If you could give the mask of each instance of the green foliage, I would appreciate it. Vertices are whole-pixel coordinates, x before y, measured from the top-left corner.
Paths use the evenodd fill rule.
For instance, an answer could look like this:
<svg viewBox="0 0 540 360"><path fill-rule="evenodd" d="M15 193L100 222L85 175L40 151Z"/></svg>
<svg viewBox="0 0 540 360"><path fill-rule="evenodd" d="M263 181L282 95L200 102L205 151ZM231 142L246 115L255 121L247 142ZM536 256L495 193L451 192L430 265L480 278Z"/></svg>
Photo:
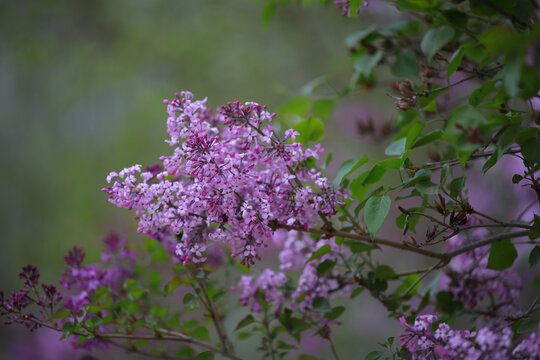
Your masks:
<svg viewBox="0 0 540 360"><path fill-rule="evenodd" d="M325 133L325 129L324 124L319 118L315 118L309 117L296 124L293 128L301 133L296 137L296 141L302 143L315 142L319 141L324 137Z"/></svg>
<svg viewBox="0 0 540 360"><path fill-rule="evenodd" d="M504 270L512 266L518 254L514 246L509 239L498 242L491 245L488 261L487 267L496 270Z"/></svg>
<svg viewBox="0 0 540 360"><path fill-rule="evenodd" d="M385 219L388 214L390 208L391 200L389 196L383 195L385 196L374 196L370 197L366 203L365 207L364 218L372 239L374 239L376 235L381 227Z"/></svg>

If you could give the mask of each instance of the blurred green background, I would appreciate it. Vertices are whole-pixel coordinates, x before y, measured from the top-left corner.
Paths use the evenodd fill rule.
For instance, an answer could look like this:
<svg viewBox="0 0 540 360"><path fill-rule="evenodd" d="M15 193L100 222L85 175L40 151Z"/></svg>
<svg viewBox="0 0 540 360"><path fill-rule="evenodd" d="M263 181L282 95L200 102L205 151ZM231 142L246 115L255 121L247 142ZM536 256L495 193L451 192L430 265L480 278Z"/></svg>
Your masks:
<svg viewBox="0 0 540 360"><path fill-rule="evenodd" d="M171 98L176 91L191 90L197 98L208 97L210 106L215 107L230 100L257 101L276 109L299 89L314 78L324 75L329 79L324 91L331 93L346 86L352 73L344 42L346 35L362 27L362 20L343 18L335 6L322 7L317 3L303 8L296 3L279 6L273 19L266 28L260 24L265 2L253 0L118 0L112 1L20 0L0 2L0 109L1 227L3 231L0 280L0 288L8 290L19 286L17 275L22 266L31 263L39 267L46 281L56 282L63 266L63 255L75 244L86 248L89 261L97 261L100 249L100 239L113 230L136 238L134 215L110 204L101 190L108 173L136 163L150 164L171 151L164 142L167 116L161 99ZM348 133L350 142L343 141L343 136L330 132L324 146L335 152L360 154L361 145L355 136ZM366 345L361 350L351 349L352 353L366 353L375 349L375 340L384 341L375 334L359 334L348 331L348 336L337 340L338 346L352 339L354 346ZM9 359L12 334L26 334L25 329L1 326L1 357ZM384 326L375 317L357 325L371 330ZM391 105L391 100L383 96L383 102ZM365 342L353 342L361 336Z"/></svg>

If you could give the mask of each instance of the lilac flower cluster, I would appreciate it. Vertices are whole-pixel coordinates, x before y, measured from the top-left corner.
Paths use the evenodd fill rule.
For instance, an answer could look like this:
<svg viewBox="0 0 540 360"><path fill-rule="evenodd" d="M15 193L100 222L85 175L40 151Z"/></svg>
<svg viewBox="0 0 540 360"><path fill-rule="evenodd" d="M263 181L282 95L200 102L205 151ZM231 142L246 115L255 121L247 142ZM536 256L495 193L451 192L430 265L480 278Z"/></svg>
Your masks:
<svg viewBox="0 0 540 360"><path fill-rule="evenodd" d="M457 360L474 360L479 359L502 360L512 359L529 360L539 359L540 353L540 345L539 341L540 329L526 336L516 345L512 342L513 334L510 328L495 329L487 327L482 327L478 331L460 330L451 329L449 325L443 322L434 327L438 319L436 315L421 315L416 317L413 326L409 325L404 318L400 318L400 323L405 327L405 332L400 334L401 346L407 348L412 355L412 360L430 360L434 359Z"/></svg>
<svg viewBox="0 0 540 360"><path fill-rule="evenodd" d="M27 265L22 270L18 277L24 280L24 286L17 292L13 291L7 300L1 290L0 293L0 316L8 317L4 324L18 323L23 324L32 331L38 328L40 322L46 321L54 314L55 308L62 301L62 296L55 286L43 283L39 283L40 274L38 269L31 265ZM25 311L30 305L36 305L39 309L39 317Z"/></svg>
<svg viewBox="0 0 540 360"><path fill-rule="evenodd" d="M459 301L474 310L483 310L483 313L501 317L513 315L519 315L520 311L515 305L521 294L521 280L519 274L511 269L500 271L488 269L487 265L490 246L486 245L454 257L447 268L442 283L442 288L451 292L455 300ZM455 236L448 240L449 252L469 244L474 241L481 241L485 236L487 232L483 229L474 232L471 237Z"/></svg>
<svg viewBox="0 0 540 360"><path fill-rule="evenodd" d="M96 264L88 265L83 265L85 254L81 247L76 247L72 248L65 257L66 265L60 283L71 293L65 297L64 307L76 314L83 309L85 305L90 303L93 294L98 287L107 287L114 291L119 292L126 280L134 276L135 258L135 253L128 246L127 240L117 234L113 233L106 237L103 242L106 246L106 250L102 254L102 260L105 265L110 265L106 268Z"/></svg>
<svg viewBox="0 0 540 360"><path fill-rule="evenodd" d="M85 306L91 303L94 294L98 288L105 287L114 299L120 299L122 287L126 280L134 277L135 263L135 253L130 249L126 238L122 237L112 232L103 241L106 247L100 258L106 267L97 264L83 265L85 254L81 247L73 247L65 257L66 266L59 282L68 290L63 306L73 314L84 314ZM78 343L76 335L73 343L74 347L81 347L88 350L106 347L106 343L97 338ZM86 321L93 316L104 317L108 315L108 310L102 310L97 313L84 315L82 321ZM97 330L112 330L110 325L102 325ZM73 322L73 318L66 318L62 323Z"/></svg>
<svg viewBox="0 0 540 360"><path fill-rule="evenodd" d="M135 210L139 224L138 231L152 236L163 231L176 234L180 239L175 252L183 263L197 263L206 261L206 251L212 242L223 242L232 247L232 257L240 256L246 266L254 264L261 247L266 247L272 236L274 225L281 224L305 226L316 221L320 215L331 216L336 213L336 192L320 172L305 165L308 158L318 158L323 149L317 144L314 149L306 149L294 140L299 133L291 129L287 130L282 140L276 135L272 121L275 115L268 112L265 106L250 102L243 104L237 101L218 108L215 116L206 105L206 100L194 100L191 93L183 92L171 101L165 100L169 117L167 123L170 146L174 147L174 155L161 157L163 167L143 171L139 164L111 174L106 179L111 185L103 189L109 196L109 201L117 206Z"/></svg>
<svg viewBox="0 0 540 360"><path fill-rule="evenodd" d="M243 276L237 286L232 288L233 291L241 291L240 301L243 306L249 306L251 311L261 312L260 299L275 307L276 313L280 313L284 305L293 310L297 310L314 320L320 319L320 314L311 312L313 301L319 297L330 299L339 295L346 296L350 294L350 286L342 286L338 279L337 272L332 271L322 276L317 276L317 265L328 259L337 261L336 255L341 251L332 239L322 239L316 242L306 234L295 231L278 230L274 235L274 243L281 247L279 257L281 270L299 270L303 268L303 272L299 277L297 286L293 289L284 272L275 272L267 268L258 278L251 276ZM311 255L325 245L329 245L332 251L306 264ZM286 304L288 298L291 301Z"/></svg>

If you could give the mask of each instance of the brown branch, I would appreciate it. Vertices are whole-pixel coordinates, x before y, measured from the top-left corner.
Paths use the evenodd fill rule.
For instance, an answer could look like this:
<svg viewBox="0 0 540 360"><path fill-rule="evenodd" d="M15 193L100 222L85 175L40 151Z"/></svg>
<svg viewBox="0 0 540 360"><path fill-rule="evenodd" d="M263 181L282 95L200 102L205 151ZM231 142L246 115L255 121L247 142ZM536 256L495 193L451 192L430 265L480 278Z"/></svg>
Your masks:
<svg viewBox="0 0 540 360"><path fill-rule="evenodd" d="M451 252L444 255L444 259L449 260L456 256L475 249L480 247L501 241L508 239L525 236L529 234L529 230L522 230L524 231L519 231L511 233L504 233L495 235L482 240L463 247Z"/></svg>
<svg viewBox="0 0 540 360"><path fill-rule="evenodd" d="M220 349L207 342L199 340L181 333L159 328L155 330L159 333L152 335L145 335L123 334L107 333L103 334L87 330L89 333L73 332L73 335L98 338L108 342L111 339L136 340L159 341L172 341L193 344L214 352L218 353L227 358L234 360L243 360L242 358L230 353L225 349ZM38 325L60 332L62 332L62 329L41 321L33 316L24 315L24 320L33 322ZM136 352L135 349L128 348L131 351ZM117 346L118 346L118 343L112 343ZM167 334L165 336L161 334Z"/></svg>
<svg viewBox="0 0 540 360"><path fill-rule="evenodd" d="M228 343L226 334L222 326L219 315L214 307L212 302L208 296L206 288L203 281L198 282L198 283L202 293L205 300L203 303L209 313L217 333L221 344L224 351L229 352L230 347Z"/></svg>
<svg viewBox="0 0 540 360"><path fill-rule="evenodd" d="M406 244L378 238L372 240L370 236L358 234L349 233L333 229L328 230L324 229L309 228L305 228L297 226L292 226L280 224L276 224L272 227L290 230L294 230L302 232L306 232L325 235L331 237L337 236L357 240L364 241L368 243L373 243L381 245L400 249L416 253L422 255L438 259L443 259L446 255L420 248L410 246Z"/></svg>

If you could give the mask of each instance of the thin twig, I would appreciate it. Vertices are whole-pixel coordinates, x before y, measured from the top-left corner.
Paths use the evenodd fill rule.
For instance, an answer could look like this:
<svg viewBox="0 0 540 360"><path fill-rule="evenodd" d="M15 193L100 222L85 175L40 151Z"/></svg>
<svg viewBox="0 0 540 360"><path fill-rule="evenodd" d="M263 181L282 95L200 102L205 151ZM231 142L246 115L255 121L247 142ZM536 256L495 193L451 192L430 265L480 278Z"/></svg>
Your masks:
<svg viewBox="0 0 540 360"><path fill-rule="evenodd" d="M449 260L456 256L475 249L480 247L501 241L508 239L525 236L529 234L528 229L523 231L519 231L511 233L505 233L499 234L492 236L480 241L475 242L469 245L463 247L451 252L444 255L445 260Z"/></svg>

